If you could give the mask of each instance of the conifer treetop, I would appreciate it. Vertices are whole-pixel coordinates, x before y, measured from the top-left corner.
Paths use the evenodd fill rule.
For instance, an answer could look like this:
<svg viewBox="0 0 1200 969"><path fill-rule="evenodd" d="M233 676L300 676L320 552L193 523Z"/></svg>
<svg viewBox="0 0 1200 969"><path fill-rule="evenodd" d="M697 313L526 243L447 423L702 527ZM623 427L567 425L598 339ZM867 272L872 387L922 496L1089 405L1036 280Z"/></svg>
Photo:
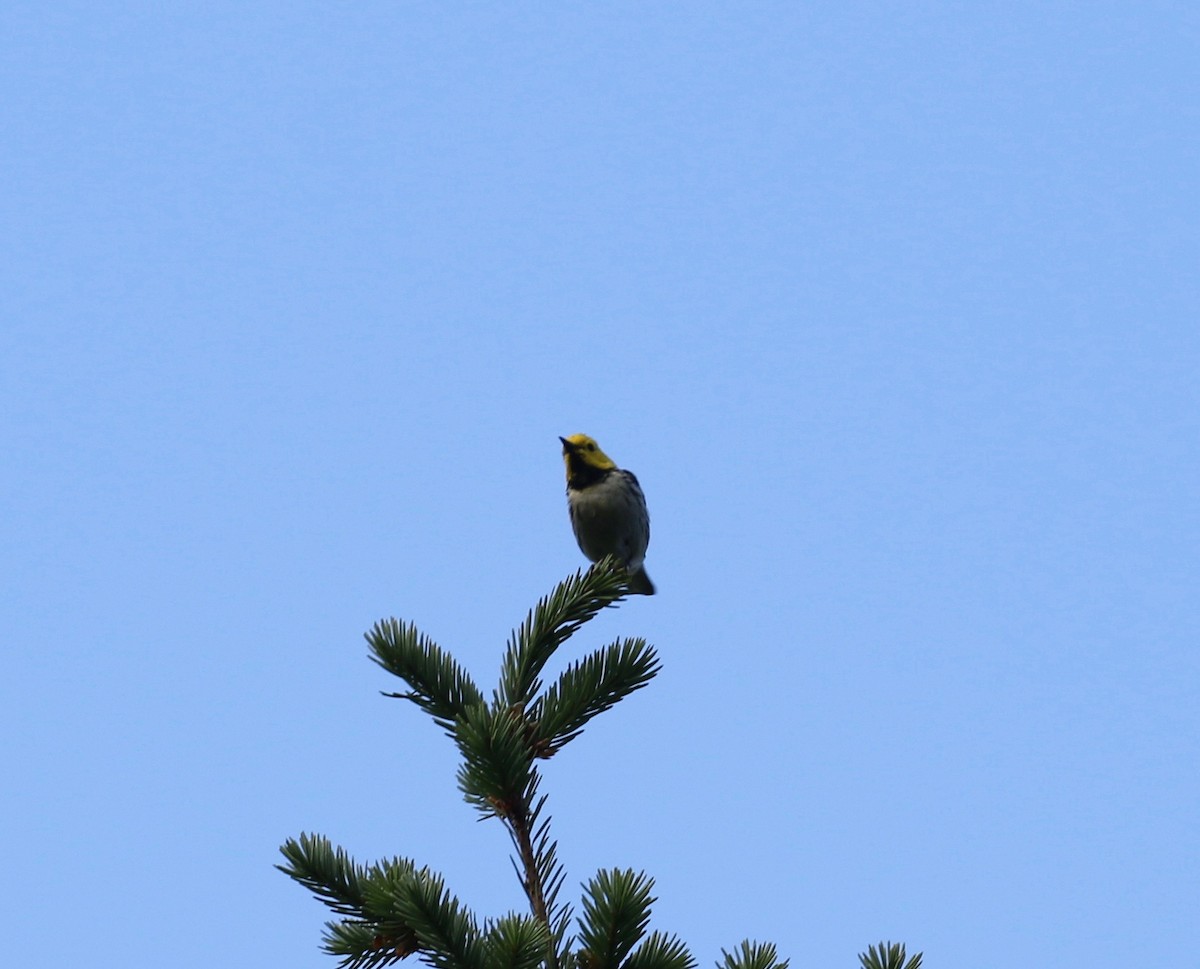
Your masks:
<svg viewBox="0 0 1200 969"><path fill-rule="evenodd" d="M677 936L650 930L653 879L630 868L599 871L583 887L580 915L572 935L573 906L561 898L566 873L560 865L538 764L558 754L594 719L649 683L661 669L656 651L640 638L620 639L571 663L548 687L541 682L544 669L559 648L602 610L616 605L629 594L629 576L611 557L568 577L534 607L506 643L498 682L489 700L455 658L410 623L390 618L376 623L365 635L373 662L405 683L406 689L384 694L413 703L453 740L460 758L456 781L466 801L484 818L500 820L513 845L513 865L530 910L482 919L464 907L439 874L400 855L364 866L322 835L304 833L284 843L281 870L325 904L337 918L326 923L322 947L346 969L374 969L414 956L435 969L695 969L696 961ZM772 945L744 942L718 964L718 969L788 969ZM864 969L919 969L920 957L896 964L882 948L860 956Z"/></svg>

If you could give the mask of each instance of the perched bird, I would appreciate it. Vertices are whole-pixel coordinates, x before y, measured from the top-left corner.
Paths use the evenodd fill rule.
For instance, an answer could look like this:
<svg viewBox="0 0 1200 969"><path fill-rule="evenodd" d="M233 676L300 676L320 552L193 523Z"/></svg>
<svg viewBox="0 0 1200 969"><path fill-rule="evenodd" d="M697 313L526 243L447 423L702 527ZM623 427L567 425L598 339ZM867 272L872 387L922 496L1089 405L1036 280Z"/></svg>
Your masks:
<svg viewBox="0 0 1200 969"><path fill-rule="evenodd" d="M655 589L642 564L649 541L649 517L643 492L634 474L620 468L603 452L592 438L581 433L567 438L560 437L566 471L568 505L573 530L580 548L589 560L596 562L608 555L615 555L624 565L630 576L630 591L653 596Z"/></svg>

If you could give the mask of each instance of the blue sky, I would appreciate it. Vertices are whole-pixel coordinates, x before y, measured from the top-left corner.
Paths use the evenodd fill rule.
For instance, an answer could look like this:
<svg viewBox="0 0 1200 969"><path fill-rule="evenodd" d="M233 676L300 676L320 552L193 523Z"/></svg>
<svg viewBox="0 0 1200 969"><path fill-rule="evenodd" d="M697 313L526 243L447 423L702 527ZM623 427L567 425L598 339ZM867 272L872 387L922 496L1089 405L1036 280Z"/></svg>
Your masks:
<svg viewBox="0 0 1200 969"><path fill-rule="evenodd" d="M661 593L605 614L566 648L561 662L622 635L644 635L660 649L664 672L548 765L546 782L571 891L601 866L643 868L659 882L654 927L681 934L704 966L744 937L773 940L798 966L849 967L870 942L902 939L935 967L1168 965L1195 949L1200 891L1200 612L1197 608L1200 320L1200 17L1185 3L441 4L7 4L0 13L0 448L0 608L7 641L0 680L7 954L19 965L334 965L317 947L324 910L271 867L285 837L317 830L364 860L401 853L440 869L467 904L490 916L521 905L501 829L477 822L455 789L452 747L416 709L378 695L398 685L367 661L362 632L389 614L414 621L490 687L507 634L537 598L583 563L567 524L557 435L586 431L642 480L654 522L647 566Z"/></svg>

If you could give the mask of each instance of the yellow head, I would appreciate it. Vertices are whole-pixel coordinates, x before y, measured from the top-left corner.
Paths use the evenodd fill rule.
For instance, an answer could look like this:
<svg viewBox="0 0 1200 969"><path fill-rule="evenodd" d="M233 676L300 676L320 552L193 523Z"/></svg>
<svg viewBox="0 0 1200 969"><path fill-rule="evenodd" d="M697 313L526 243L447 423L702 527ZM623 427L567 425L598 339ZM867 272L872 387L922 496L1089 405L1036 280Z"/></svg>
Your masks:
<svg viewBox="0 0 1200 969"><path fill-rule="evenodd" d="M568 480L575 478L591 478L617 468L616 464L601 450L595 440L585 434L576 434L566 438L560 437L563 447L563 454Z"/></svg>

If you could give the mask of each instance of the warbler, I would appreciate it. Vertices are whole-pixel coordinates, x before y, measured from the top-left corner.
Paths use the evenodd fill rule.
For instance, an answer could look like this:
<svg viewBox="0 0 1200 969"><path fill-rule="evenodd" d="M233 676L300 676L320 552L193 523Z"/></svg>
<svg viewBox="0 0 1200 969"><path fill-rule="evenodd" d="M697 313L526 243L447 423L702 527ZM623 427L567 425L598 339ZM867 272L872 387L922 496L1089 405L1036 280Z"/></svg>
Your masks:
<svg viewBox="0 0 1200 969"><path fill-rule="evenodd" d="M655 588L642 565L649 541L649 517L644 494L633 472L621 469L600 449L595 440L585 434L576 434L566 438L560 437L566 471L568 507L573 531L580 548L589 560L596 562L608 555L614 555L622 562L630 577L630 591L646 595L655 595Z"/></svg>

